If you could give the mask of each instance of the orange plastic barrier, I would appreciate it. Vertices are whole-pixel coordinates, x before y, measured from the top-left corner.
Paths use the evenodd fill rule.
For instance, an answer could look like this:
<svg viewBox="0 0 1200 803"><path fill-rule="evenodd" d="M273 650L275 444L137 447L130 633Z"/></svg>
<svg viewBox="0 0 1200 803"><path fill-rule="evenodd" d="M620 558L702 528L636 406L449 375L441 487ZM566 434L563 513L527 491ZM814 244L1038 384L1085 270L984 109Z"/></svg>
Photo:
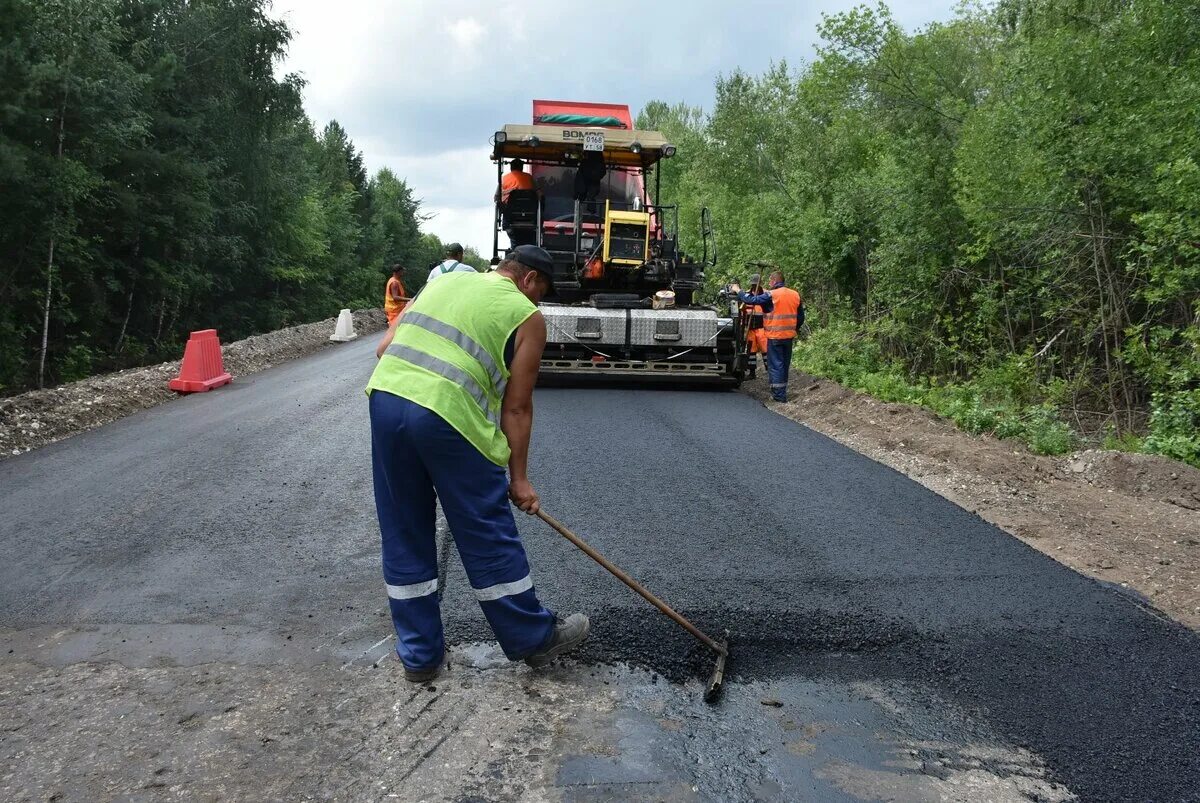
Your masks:
<svg viewBox="0 0 1200 803"><path fill-rule="evenodd" d="M222 355L219 340L215 328L192 332L186 346L179 377L169 381L170 390L188 393L193 392L204 392L231 382L232 376L224 371Z"/></svg>

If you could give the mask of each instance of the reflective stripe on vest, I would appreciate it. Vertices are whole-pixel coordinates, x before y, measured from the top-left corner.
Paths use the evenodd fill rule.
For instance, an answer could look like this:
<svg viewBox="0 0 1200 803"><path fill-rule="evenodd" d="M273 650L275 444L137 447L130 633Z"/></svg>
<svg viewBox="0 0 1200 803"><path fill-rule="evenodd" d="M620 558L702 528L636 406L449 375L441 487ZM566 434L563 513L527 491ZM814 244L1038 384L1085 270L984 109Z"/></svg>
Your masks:
<svg viewBox="0 0 1200 803"><path fill-rule="evenodd" d="M451 364L406 345L393 343L386 348L385 354L401 359L442 376L460 386L472 396L489 421L499 427L499 414L492 409L486 393L468 373Z"/></svg>
<svg viewBox="0 0 1200 803"><path fill-rule="evenodd" d="M400 320L400 325L417 325L454 343L480 362L491 378L499 396L503 396L506 381L498 366L485 349L460 330L417 311L411 311Z"/></svg>
<svg viewBox="0 0 1200 803"><path fill-rule="evenodd" d="M773 311L764 315L764 327L768 339L792 339L796 337L797 331L799 309L801 302L800 295L794 290L783 287L772 289Z"/></svg>

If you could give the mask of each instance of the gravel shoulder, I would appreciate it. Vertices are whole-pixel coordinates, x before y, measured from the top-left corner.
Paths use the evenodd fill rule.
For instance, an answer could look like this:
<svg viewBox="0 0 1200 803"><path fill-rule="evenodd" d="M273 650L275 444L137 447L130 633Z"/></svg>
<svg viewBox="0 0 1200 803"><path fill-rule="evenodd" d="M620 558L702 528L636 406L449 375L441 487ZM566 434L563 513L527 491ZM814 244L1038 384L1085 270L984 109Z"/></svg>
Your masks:
<svg viewBox="0 0 1200 803"><path fill-rule="evenodd" d="M0 459L14 456L117 420L138 411L177 399L182 395L168 389L168 381L179 373L179 360L92 377L45 390L38 390L0 399ZM236 378L336 345L329 340L337 320L336 316L325 320L291 327L224 344L222 350L224 368ZM386 317L381 309L366 309L353 312L355 328L360 337L386 328Z"/></svg>
<svg viewBox="0 0 1200 803"><path fill-rule="evenodd" d="M995 734L949 703L923 690L892 682L779 681L731 684L719 709L699 703L700 687L658 683L647 671L618 666L586 667L567 660L538 673L503 660L472 664L496 647L482 644L457 648L447 671L432 684L405 684L391 659L356 667L241 666L222 662L187 665L126 666L96 662L58 666L0 661L0 795L5 800L347 800L579 802L618 800L673 803L796 799L849 802L876 799L915 801L974 800L1057 803L1077 798L1052 778L1040 756Z"/></svg>
<svg viewBox="0 0 1200 803"><path fill-rule="evenodd" d="M884 402L826 379L799 373L792 376L788 403L770 402L764 379L747 382L742 389L777 413L805 425L909 477L948 500L976 514L1057 561L1096 580L1117 586L1192 629L1200 628L1200 470L1161 456L1091 450L1063 457L1037 456L1017 442L967 434L936 414L918 406Z"/></svg>

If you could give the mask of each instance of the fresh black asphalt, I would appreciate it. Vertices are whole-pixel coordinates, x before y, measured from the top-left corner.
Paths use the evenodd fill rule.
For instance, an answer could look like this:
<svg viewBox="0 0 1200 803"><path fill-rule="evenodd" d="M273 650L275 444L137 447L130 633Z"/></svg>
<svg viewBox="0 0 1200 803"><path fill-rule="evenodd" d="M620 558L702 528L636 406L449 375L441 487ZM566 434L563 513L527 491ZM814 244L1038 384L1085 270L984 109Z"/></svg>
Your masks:
<svg viewBox="0 0 1200 803"><path fill-rule="evenodd" d="M734 678L887 679L928 686L1012 742L1044 756L1055 777L1083 800L1200 800L1200 637L1135 600L1075 573L900 475L769 411L740 393L553 388L538 391L531 475L548 511L705 628L732 631ZM272 649L248 649L247 633L267 633L287 647L287 660L349 660L387 634L370 481L365 382L373 363L373 337L246 377L216 392L188 397L0 464L0 630L68 629L125 635L95 638L68 659L173 660L222 654L227 661L270 662ZM555 610L590 612L595 626L584 660L628 660L676 680L704 673L708 660L687 636L539 521L520 518L542 600ZM450 640L488 638L459 564L448 561L444 616ZM157 632L135 648L128 633Z"/></svg>

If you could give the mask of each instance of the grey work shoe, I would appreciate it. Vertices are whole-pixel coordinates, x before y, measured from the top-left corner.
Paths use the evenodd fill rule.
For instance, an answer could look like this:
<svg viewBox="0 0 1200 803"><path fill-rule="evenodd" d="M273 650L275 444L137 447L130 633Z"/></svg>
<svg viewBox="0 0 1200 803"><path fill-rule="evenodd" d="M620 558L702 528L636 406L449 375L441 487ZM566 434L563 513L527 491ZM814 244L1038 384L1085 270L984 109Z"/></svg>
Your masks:
<svg viewBox="0 0 1200 803"><path fill-rule="evenodd" d="M396 655L397 662L400 662L403 668L405 680L414 683L425 683L433 680L440 674L444 663L440 663L436 666L430 668L417 670L404 665L402 660Z"/></svg>
<svg viewBox="0 0 1200 803"><path fill-rule="evenodd" d="M590 628L590 621L586 615L579 613L569 615L565 620L556 622L552 636L543 648L523 660L530 666L536 668L545 666L558 657L571 651L580 646L587 636Z"/></svg>

